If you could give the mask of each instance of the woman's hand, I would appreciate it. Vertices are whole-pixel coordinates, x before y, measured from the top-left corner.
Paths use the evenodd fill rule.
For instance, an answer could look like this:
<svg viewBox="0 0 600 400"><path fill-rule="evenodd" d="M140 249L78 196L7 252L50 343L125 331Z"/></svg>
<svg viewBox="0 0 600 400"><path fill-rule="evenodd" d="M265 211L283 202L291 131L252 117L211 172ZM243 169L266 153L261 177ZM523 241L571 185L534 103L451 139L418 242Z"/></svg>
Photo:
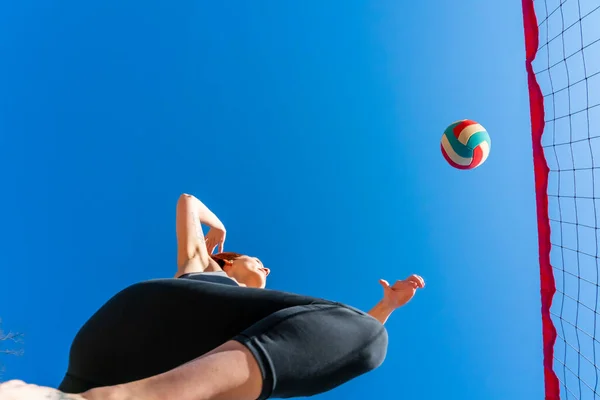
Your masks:
<svg viewBox="0 0 600 400"><path fill-rule="evenodd" d="M393 310L398 308L408 303L414 296L417 290L424 287L425 285L423 278L417 275L413 275L406 279L397 281L391 286L387 281L382 279L379 281L384 290L384 297L382 301L383 304Z"/></svg>
<svg viewBox="0 0 600 400"><path fill-rule="evenodd" d="M211 227L205 236L205 241L206 245L209 255L214 253L214 249L218 247L218 252L223 252L225 239L226 239L226 231L223 225L219 227Z"/></svg>

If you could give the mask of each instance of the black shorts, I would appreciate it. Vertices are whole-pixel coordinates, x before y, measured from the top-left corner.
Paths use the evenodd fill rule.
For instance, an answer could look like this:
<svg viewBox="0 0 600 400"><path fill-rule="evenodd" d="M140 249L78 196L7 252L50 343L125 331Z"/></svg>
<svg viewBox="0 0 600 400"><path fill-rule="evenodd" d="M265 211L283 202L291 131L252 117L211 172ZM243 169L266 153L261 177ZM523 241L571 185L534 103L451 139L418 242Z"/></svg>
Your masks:
<svg viewBox="0 0 600 400"><path fill-rule="evenodd" d="M125 383L163 373L203 355L230 340L235 340L246 346L258 361L263 377L263 389L260 399L308 396L327 391L377 367L383 362L387 348L387 332L381 323L364 312L345 305L320 299L267 289L255 289L199 280L193 279L158 279L135 284L123 290L112 298L93 315L78 332L71 346L68 370L58 389L70 393L80 393L93 388Z"/></svg>

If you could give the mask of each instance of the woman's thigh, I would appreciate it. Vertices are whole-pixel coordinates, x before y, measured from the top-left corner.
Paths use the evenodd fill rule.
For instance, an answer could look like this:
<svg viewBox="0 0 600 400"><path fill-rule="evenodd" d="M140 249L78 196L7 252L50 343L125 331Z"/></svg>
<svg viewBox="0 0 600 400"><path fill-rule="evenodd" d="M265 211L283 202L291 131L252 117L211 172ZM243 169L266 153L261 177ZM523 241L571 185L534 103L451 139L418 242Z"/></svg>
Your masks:
<svg viewBox="0 0 600 400"><path fill-rule="evenodd" d="M231 339L259 321L280 310L296 306L314 304L336 304L325 300L278 291L238 287L183 279L160 279L135 284L125 289L113 297L92 316L79 331L72 344L67 375L60 387L63 391L80 392L95 387L123 383L155 375L179 366L208 352Z"/></svg>

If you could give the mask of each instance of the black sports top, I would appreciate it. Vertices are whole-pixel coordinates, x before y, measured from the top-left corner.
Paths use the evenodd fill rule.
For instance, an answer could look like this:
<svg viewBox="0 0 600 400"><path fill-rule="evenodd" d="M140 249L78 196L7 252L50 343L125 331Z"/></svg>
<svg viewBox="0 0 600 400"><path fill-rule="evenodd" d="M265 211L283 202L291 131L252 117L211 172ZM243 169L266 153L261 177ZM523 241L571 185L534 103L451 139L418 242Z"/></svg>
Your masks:
<svg viewBox="0 0 600 400"><path fill-rule="evenodd" d="M239 287L239 285L236 281L231 278L224 272L219 271L217 272L210 272L188 273L184 274L179 277L179 279L186 279L216 283Z"/></svg>

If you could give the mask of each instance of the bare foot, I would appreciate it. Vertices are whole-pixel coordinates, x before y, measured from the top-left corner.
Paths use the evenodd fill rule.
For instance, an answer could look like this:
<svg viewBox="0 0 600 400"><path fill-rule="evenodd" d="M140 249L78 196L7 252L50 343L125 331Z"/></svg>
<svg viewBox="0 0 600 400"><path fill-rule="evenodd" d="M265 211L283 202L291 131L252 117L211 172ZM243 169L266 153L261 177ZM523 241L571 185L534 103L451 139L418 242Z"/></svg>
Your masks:
<svg viewBox="0 0 600 400"><path fill-rule="evenodd" d="M13 380L0 384L0 400L87 400L83 396L74 394L67 394L59 391L53 388L40 386L26 383L18 380Z"/></svg>

